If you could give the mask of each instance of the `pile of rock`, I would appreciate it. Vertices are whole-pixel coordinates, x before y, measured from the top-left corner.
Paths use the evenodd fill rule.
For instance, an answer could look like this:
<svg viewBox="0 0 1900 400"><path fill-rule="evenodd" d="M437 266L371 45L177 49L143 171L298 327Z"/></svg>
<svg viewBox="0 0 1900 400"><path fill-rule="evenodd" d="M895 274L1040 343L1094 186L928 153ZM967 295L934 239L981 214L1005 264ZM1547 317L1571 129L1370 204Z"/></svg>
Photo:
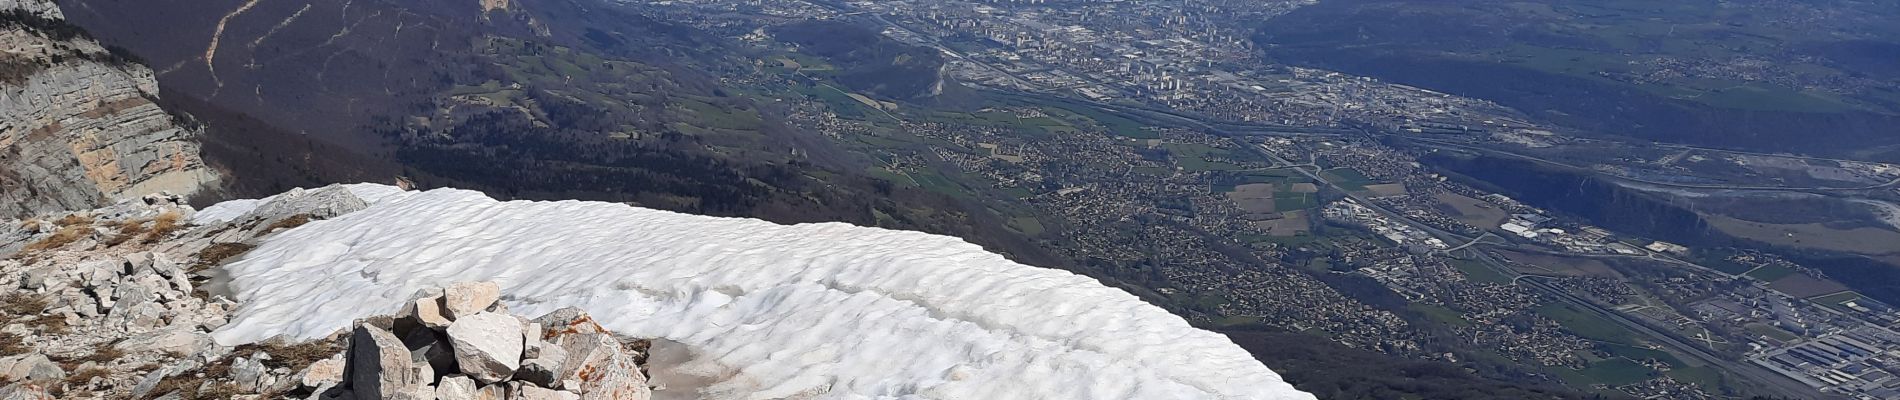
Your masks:
<svg viewBox="0 0 1900 400"><path fill-rule="evenodd" d="M172 197L155 197L60 217L21 221L0 221L0 242L0 286L6 289L0 300L0 368L23 373L0 372L0 383L33 388L70 398L98 396L125 396L146 374L159 366L200 363L220 357L229 350L214 344L207 332L223 325L235 303L197 291L189 268L195 249L166 248L186 231L184 219L192 211Z"/></svg>
<svg viewBox="0 0 1900 400"><path fill-rule="evenodd" d="M274 343L270 345L230 347L217 345L207 333L224 325L237 303L218 294L209 275L222 262L236 257L273 233L367 206L343 187L331 186L259 201L258 208L221 221L193 225L195 211L175 196L153 195L102 208L19 220L0 219L0 399L52 396L63 398L146 398L180 392L187 398L251 395L254 399L296 392L309 358L328 356L342 346L332 343Z"/></svg>
<svg viewBox="0 0 1900 400"><path fill-rule="evenodd" d="M642 367L647 341L618 339L579 309L565 308L531 320L510 314L501 303L498 285L485 283L458 283L447 288L421 291L397 316L362 319L350 331L341 381L317 390L323 398L434 399L648 399L651 395Z"/></svg>

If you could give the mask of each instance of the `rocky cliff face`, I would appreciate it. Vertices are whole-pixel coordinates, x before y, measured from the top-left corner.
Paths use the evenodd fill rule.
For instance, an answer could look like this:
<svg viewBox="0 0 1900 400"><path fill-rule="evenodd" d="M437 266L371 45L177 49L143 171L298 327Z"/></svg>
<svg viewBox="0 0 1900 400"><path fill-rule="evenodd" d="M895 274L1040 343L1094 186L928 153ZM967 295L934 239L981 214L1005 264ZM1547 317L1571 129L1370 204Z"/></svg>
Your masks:
<svg viewBox="0 0 1900 400"><path fill-rule="evenodd" d="M218 180L218 175L202 162L195 136L199 133L155 104L158 88L151 70L99 45L82 31L65 22L58 8L46 0L0 0L0 188L0 216L15 216L71 209L88 209L157 192L189 195Z"/></svg>

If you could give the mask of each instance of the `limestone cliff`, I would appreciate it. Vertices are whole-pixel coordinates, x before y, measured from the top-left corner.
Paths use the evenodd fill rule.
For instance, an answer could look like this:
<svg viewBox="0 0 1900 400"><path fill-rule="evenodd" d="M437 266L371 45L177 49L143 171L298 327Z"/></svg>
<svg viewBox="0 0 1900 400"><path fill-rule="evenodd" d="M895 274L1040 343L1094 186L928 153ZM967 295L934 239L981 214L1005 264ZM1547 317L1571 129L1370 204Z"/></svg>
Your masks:
<svg viewBox="0 0 1900 400"><path fill-rule="evenodd" d="M218 180L218 174L207 167L200 158L195 128L188 127L155 103L158 87L151 70L107 49L65 21L59 9L48 0L0 0L0 216L14 216L72 209L86 209L157 192L168 192L187 196Z"/></svg>

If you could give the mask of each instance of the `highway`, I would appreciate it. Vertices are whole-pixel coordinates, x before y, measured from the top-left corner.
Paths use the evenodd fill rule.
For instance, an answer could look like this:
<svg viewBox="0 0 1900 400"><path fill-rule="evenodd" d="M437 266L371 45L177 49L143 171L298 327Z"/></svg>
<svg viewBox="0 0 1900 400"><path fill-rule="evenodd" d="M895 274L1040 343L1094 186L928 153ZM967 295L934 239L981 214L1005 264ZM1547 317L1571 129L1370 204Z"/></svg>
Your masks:
<svg viewBox="0 0 1900 400"><path fill-rule="evenodd" d="M1823 393L1805 384L1777 373L1749 363L1728 360L1685 341L1684 338L1665 332L1659 331L1619 313L1596 306L1591 302L1543 281L1545 277L1525 275L1525 279L1513 279L1521 286L1532 288L1603 318L1607 319L1674 349L1677 354L1686 355L1703 362L1731 372L1740 378L1761 388L1773 390L1773 395L1804 399L1833 399L1842 397ZM1496 260L1485 255L1480 258L1488 265L1495 265Z"/></svg>

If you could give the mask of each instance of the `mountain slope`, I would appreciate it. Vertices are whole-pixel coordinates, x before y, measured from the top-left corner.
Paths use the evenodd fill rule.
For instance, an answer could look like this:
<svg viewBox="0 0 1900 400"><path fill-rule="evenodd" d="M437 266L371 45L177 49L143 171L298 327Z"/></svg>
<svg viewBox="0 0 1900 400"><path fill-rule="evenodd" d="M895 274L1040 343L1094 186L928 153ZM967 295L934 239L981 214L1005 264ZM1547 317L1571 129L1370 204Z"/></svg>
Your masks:
<svg viewBox="0 0 1900 400"><path fill-rule="evenodd" d="M173 116L155 102L158 86L150 71L118 52L110 51L64 20L59 8L44 0L0 3L0 61L0 188L0 217L101 206L117 200L165 191L188 196L218 181L218 174L204 165L199 155L198 130Z"/></svg>
<svg viewBox="0 0 1900 400"><path fill-rule="evenodd" d="M64 5L75 21L161 66L160 81L195 113L210 116L209 162L234 168L233 190L245 196L264 196L295 186L364 181L388 182L400 174L421 187L458 187L513 199L576 199L625 202L680 212L760 218L782 223L839 221L960 236L1038 265L1072 265L1032 245L980 204L865 177L863 156L846 152L819 135L787 126L768 102L719 81L733 70L751 71L750 54L723 38L643 16L615 3L597 0L518 0L503 2L416 0L291 1L73 0ZM339 157L343 146L361 155Z"/></svg>
<svg viewBox="0 0 1900 400"><path fill-rule="evenodd" d="M692 355L686 364L652 366L657 384L679 393L716 398L843 398L914 395L929 398L1181 398L1287 399L1312 398L1295 390L1224 336L1192 328L1182 319L1086 277L1014 263L956 238L837 224L778 225L751 219L713 218L593 202L499 202L475 192L448 189L403 193L358 189L371 195L369 208L303 226L271 238L226 269L241 307L232 322L214 334L223 344L258 341L280 333L310 339L362 315L384 311L418 289L462 280L492 280L500 284L511 308L534 314L572 305L596 311L604 325L624 334L677 341ZM207 222L238 214L255 202L209 207L195 219Z"/></svg>

